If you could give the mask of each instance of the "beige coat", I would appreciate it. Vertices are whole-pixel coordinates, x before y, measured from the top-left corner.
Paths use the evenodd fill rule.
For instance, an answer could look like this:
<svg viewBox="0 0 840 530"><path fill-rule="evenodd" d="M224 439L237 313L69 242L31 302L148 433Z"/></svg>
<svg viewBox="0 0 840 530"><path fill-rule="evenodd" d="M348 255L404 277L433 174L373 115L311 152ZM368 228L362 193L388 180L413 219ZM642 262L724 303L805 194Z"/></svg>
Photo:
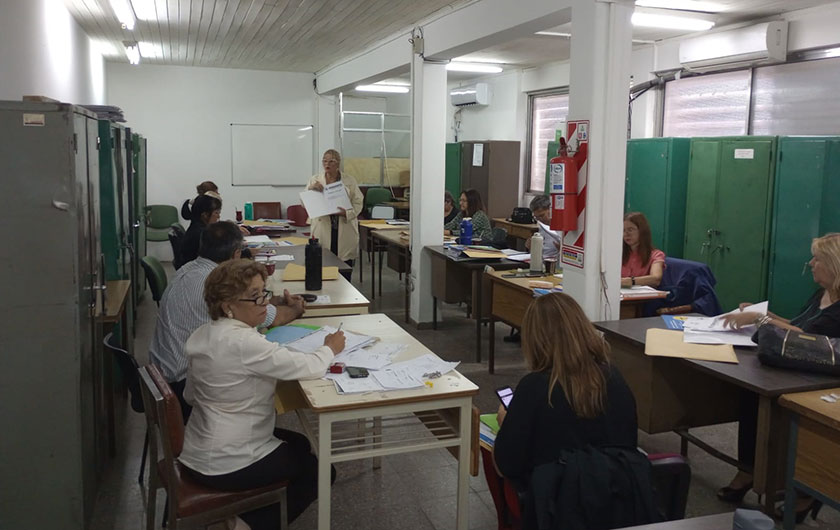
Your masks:
<svg viewBox="0 0 840 530"><path fill-rule="evenodd" d="M349 197L352 209L346 211L347 217L339 217L338 234L338 257L344 261L352 260L358 257L359 245L359 235L358 216L362 211L364 198L356 180L351 176L341 172L341 180ZM330 250L331 232L330 216L321 216L310 220L312 236L318 239L324 249ZM307 186L308 190L315 182L319 182L322 186L326 186L325 176L322 172L311 177Z"/></svg>

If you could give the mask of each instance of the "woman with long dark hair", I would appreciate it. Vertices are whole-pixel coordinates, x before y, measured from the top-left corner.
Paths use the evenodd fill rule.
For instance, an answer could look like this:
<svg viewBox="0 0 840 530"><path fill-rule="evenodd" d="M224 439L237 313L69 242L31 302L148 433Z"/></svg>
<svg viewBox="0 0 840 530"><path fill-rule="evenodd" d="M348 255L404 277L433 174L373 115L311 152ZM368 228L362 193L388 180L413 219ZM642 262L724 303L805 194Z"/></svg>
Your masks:
<svg viewBox="0 0 840 530"><path fill-rule="evenodd" d="M465 218L470 218L473 226L473 237L488 241L492 238L492 227L489 218L485 212L483 202L479 192L474 189L466 189L461 193L459 203L460 213L444 225L445 233L457 234L460 230L460 223Z"/></svg>
<svg viewBox="0 0 840 530"><path fill-rule="evenodd" d="M191 222L182 241L179 248L180 260L179 266L189 262L197 258L199 249L201 233L205 230L208 225L219 221L220 217L222 204L220 199L207 194L196 197L189 211ZM188 207L185 203L184 208Z"/></svg>

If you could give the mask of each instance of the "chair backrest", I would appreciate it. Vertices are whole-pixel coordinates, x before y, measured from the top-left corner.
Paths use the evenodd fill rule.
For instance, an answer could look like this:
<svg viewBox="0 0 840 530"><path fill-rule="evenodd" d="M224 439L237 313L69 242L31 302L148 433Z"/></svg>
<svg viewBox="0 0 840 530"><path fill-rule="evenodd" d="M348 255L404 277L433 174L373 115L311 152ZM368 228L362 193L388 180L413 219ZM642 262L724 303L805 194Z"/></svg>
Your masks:
<svg viewBox="0 0 840 530"><path fill-rule="evenodd" d="M370 214L371 207L377 204L392 201L392 195L389 189L380 187L373 188L369 188L366 193L364 202L365 210Z"/></svg>
<svg viewBox="0 0 840 530"><path fill-rule="evenodd" d="M254 219L283 219L282 210L281 202L253 202L253 215Z"/></svg>
<svg viewBox="0 0 840 530"><path fill-rule="evenodd" d="M503 228L499 227L494 227L491 231L491 243L505 243L507 239L507 230Z"/></svg>
<svg viewBox="0 0 840 530"><path fill-rule="evenodd" d="M714 316L720 314L722 310L714 289L716 280L708 265L698 262L676 258L666 257L662 281L660 283L659 289L671 292L666 299L647 303L642 313L646 316L652 316L658 308L688 305L692 306L692 310L708 316Z"/></svg>
<svg viewBox="0 0 840 530"><path fill-rule="evenodd" d="M167 279L166 274L161 264L155 257L147 255L140 260L143 267L153 296L153 300L159 303L167 286Z"/></svg>
<svg viewBox="0 0 840 530"><path fill-rule="evenodd" d="M371 208L370 219L395 219L395 209L390 206L380 206L374 206Z"/></svg>
<svg viewBox="0 0 840 530"><path fill-rule="evenodd" d="M307 219L308 221L308 214L304 206L300 205L292 205L287 208L287 216L290 221L296 226L308 226Z"/></svg>
<svg viewBox="0 0 840 530"><path fill-rule="evenodd" d="M103 343L106 349L111 352L115 359L131 397L130 401L131 407L135 412L144 413L144 407L140 387L138 371L139 368L135 358L124 349L120 347L117 336L112 332L104 336Z"/></svg>
<svg viewBox="0 0 840 530"><path fill-rule="evenodd" d="M660 514L667 521L684 519L691 478L691 469L686 459L680 455L668 453L669 454L652 454L647 456L652 466L651 477L655 492L654 499Z"/></svg>
<svg viewBox="0 0 840 530"><path fill-rule="evenodd" d="M185 228L179 223L181 222L175 222L170 225L170 231L171 231L180 236L184 236L186 232Z"/></svg>
<svg viewBox="0 0 840 530"><path fill-rule="evenodd" d="M139 368L139 373L144 404L150 435L157 435L164 453L164 457L171 465L174 473L174 459L180 455L183 448L184 434L184 423L180 403L176 395L159 370L153 363ZM152 443L152 456L156 453L156 443ZM152 462L157 461L153 457Z"/></svg>
<svg viewBox="0 0 840 530"><path fill-rule="evenodd" d="M162 229L168 228L174 223L178 223L178 211L176 207L171 205L148 205L146 208L146 225L151 228Z"/></svg>

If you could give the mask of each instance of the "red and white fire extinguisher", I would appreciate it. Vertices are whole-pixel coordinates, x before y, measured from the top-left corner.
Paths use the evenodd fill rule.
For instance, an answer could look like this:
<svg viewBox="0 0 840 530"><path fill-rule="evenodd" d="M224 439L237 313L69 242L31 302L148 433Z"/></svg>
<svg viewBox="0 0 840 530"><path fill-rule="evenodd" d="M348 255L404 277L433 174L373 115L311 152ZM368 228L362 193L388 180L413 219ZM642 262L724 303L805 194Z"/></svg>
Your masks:
<svg viewBox="0 0 840 530"><path fill-rule="evenodd" d="M550 189L552 205L551 229L561 231L573 231L577 229L578 210L577 206L578 198L578 164L568 153L568 147L565 140L561 137L557 156L550 159L549 163L550 169Z"/></svg>

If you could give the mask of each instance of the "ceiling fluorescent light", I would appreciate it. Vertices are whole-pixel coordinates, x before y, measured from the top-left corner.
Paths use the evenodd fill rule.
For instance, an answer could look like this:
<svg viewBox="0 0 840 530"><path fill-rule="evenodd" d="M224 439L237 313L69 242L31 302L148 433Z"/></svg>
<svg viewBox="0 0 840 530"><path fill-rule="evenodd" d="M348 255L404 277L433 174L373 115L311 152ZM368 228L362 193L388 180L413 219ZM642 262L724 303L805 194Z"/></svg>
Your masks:
<svg viewBox="0 0 840 530"><path fill-rule="evenodd" d="M450 71L461 72L486 73L498 73L503 71L502 67L497 65L481 63L459 62L451 62L446 65L446 70Z"/></svg>
<svg viewBox="0 0 840 530"><path fill-rule="evenodd" d="M373 84L371 85L359 85L354 88L358 91L369 92L392 93L409 93L409 86L385 85Z"/></svg>
<svg viewBox="0 0 840 530"><path fill-rule="evenodd" d="M124 41L123 44L124 44L126 56L132 65L138 65L140 62L141 54L139 48L138 43L133 41Z"/></svg>
<svg viewBox="0 0 840 530"><path fill-rule="evenodd" d="M716 24L712 21L695 18L681 16L667 15L662 15L636 12L632 16L631 22L634 26L666 29L675 30L698 31L702 31L710 29Z"/></svg>
<svg viewBox="0 0 840 530"><path fill-rule="evenodd" d="M137 19L144 21L157 21L157 16L156 9L154 0L131 0L131 4Z"/></svg>
<svg viewBox="0 0 840 530"><path fill-rule="evenodd" d="M644 7L688 11L715 13L726 11L726 6L717 3L701 1L685 0L636 0L635 5L639 7Z"/></svg>
<svg viewBox="0 0 840 530"><path fill-rule="evenodd" d="M569 38L571 37L571 33L567 33L550 31L540 31L536 32L537 35L552 36L560 37Z"/></svg>
<svg viewBox="0 0 840 530"><path fill-rule="evenodd" d="M136 20L134 14L134 12L128 0L110 0L110 4L117 18L122 24L123 29L133 30L135 25Z"/></svg>

